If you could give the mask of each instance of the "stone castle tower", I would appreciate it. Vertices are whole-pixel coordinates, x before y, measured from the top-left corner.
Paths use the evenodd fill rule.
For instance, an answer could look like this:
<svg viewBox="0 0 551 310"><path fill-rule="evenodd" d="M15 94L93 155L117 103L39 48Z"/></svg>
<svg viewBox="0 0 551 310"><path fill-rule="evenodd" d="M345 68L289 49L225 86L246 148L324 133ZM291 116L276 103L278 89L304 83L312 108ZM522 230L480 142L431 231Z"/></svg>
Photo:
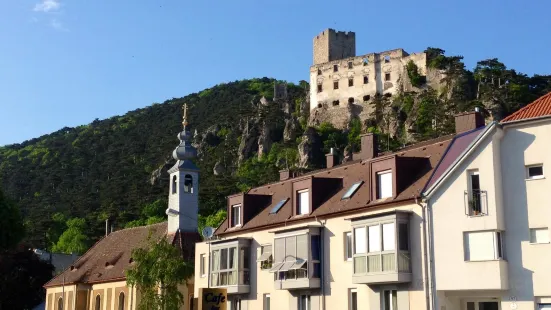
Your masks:
<svg viewBox="0 0 551 310"><path fill-rule="evenodd" d="M336 31L332 29L328 29L313 38L313 59L314 65L329 62L335 60L351 57L356 57L355 32L346 32Z"/></svg>
<svg viewBox="0 0 551 310"><path fill-rule="evenodd" d="M187 105L184 106L183 127L183 131L178 134L178 138L180 143L173 152L173 158L176 159L176 163L168 172L170 176L170 183L168 205L166 212L168 216L168 234L174 233L179 230L183 232L197 232L198 226L198 218L199 170L191 160L197 156L197 151L191 144L192 135L189 130L187 119Z"/></svg>

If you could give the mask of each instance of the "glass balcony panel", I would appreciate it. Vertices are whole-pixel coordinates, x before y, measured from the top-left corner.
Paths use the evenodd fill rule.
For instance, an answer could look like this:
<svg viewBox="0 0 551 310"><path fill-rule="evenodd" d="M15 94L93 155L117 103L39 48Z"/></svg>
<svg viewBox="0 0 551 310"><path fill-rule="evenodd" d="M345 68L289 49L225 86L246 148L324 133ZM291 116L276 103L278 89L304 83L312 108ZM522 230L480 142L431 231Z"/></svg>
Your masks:
<svg viewBox="0 0 551 310"><path fill-rule="evenodd" d="M410 272L410 256L409 252L399 252L398 257L398 271L401 272Z"/></svg>
<svg viewBox="0 0 551 310"><path fill-rule="evenodd" d="M362 274L367 272L367 257L365 256L358 256L354 257L354 273L357 274Z"/></svg>
<svg viewBox="0 0 551 310"><path fill-rule="evenodd" d="M379 254L375 255L367 256L368 264L368 268L367 272L369 273L376 272L380 272L381 270L381 256Z"/></svg>
<svg viewBox="0 0 551 310"><path fill-rule="evenodd" d="M382 270L385 271L395 271L396 269L395 253L388 253L386 254L382 254Z"/></svg>

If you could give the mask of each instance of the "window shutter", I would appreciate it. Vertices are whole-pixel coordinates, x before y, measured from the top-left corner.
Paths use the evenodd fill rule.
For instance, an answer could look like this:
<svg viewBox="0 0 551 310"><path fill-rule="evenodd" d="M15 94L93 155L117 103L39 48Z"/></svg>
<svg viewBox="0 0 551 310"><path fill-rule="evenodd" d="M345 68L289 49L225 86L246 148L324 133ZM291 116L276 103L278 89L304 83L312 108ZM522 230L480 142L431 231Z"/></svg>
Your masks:
<svg viewBox="0 0 551 310"><path fill-rule="evenodd" d="M304 235L300 235L296 237L297 239L297 246L296 244L297 252L297 256L296 254L297 259L308 260L308 247L307 236L305 233Z"/></svg>
<svg viewBox="0 0 551 310"><path fill-rule="evenodd" d="M491 260L495 259L494 244L494 236L495 232L471 232L466 234L466 256L467 260L473 261L484 260Z"/></svg>
<svg viewBox="0 0 551 310"><path fill-rule="evenodd" d="M279 239L275 239L275 248L274 259L276 263L281 262L283 262L285 257L285 238L277 238Z"/></svg>

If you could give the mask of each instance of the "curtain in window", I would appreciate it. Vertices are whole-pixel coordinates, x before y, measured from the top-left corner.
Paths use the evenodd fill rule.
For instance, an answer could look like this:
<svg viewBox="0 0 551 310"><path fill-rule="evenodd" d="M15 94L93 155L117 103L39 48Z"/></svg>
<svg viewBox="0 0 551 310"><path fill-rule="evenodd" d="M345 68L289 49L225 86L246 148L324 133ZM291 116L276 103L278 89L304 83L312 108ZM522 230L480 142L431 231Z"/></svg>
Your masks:
<svg viewBox="0 0 551 310"><path fill-rule="evenodd" d="M213 271L217 271L220 270L220 255L219 250L217 250L212 252L212 269Z"/></svg>
<svg viewBox="0 0 551 310"><path fill-rule="evenodd" d="M236 269L237 254L236 248L229 248L229 262L228 269Z"/></svg>
<svg viewBox="0 0 551 310"><path fill-rule="evenodd" d="M220 252L220 270L224 270L228 269L228 249L221 249Z"/></svg>

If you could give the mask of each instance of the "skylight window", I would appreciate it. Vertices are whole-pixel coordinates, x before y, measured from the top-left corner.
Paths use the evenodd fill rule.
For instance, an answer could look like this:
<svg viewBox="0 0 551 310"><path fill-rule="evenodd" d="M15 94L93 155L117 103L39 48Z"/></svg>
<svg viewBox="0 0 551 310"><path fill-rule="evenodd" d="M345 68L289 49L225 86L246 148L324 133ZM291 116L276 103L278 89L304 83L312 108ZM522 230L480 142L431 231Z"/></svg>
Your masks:
<svg viewBox="0 0 551 310"><path fill-rule="evenodd" d="M289 199L290 198L286 198L282 200L275 206L273 208L270 212L270 214L276 214L281 208Z"/></svg>
<svg viewBox="0 0 551 310"><path fill-rule="evenodd" d="M342 200L350 198L358 189L364 182L363 181L359 181L359 182L353 184L347 191L343 196L341 199Z"/></svg>

